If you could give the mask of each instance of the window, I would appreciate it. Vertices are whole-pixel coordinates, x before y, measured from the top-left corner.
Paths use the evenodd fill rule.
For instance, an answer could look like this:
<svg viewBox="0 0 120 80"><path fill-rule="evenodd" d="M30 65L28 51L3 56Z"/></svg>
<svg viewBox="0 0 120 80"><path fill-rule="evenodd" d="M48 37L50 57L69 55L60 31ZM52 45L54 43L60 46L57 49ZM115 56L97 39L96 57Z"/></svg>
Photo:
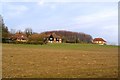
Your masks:
<svg viewBox="0 0 120 80"><path fill-rule="evenodd" d="M50 38L51 42L53 39L54 38Z"/></svg>

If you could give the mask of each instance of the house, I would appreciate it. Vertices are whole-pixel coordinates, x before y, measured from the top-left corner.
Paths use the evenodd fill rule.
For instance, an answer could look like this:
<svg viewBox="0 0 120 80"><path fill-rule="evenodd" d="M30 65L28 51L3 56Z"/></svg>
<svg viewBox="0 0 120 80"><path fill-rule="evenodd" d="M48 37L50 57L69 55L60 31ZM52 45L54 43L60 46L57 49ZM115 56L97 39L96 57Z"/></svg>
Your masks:
<svg viewBox="0 0 120 80"><path fill-rule="evenodd" d="M62 43L62 39L61 36L58 35L54 33L50 33L52 34L48 34L47 37L47 42L50 43Z"/></svg>
<svg viewBox="0 0 120 80"><path fill-rule="evenodd" d="M104 45L106 44L106 41L104 39L100 38L96 38L94 39L93 40L94 45L95 44Z"/></svg>
<svg viewBox="0 0 120 80"><path fill-rule="evenodd" d="M15 35L11 36L11 39L19 42L27 42L28 40L27 36L25 35L27 34L21 33L16 33Z"/></svg>

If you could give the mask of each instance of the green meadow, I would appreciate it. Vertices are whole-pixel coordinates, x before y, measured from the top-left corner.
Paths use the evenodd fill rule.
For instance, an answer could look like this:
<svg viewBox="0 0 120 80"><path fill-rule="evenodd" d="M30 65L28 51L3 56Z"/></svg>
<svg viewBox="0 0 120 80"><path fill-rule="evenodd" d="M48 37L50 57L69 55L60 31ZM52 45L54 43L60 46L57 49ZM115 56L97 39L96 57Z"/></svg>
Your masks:
<svg viewBox="0 0 120 80"><path fill-rule="evenodd" d="M46 78L114 78L118 77L118 47L116 46L104 45L86 44L71 44L63 43L61 44L52 44L40 45L22 44L2 44L2 74L3 78Z"/></svg>

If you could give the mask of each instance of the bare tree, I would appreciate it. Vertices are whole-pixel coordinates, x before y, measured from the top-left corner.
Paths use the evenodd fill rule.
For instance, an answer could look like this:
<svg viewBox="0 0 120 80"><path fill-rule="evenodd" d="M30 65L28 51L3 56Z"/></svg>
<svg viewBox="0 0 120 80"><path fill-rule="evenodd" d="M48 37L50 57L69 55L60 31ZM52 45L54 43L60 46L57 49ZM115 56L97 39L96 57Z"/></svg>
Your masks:
<svg viewBox="0 0 120 80"><path fill-rule="evenodd" d="M10 32L11 34L15 34L16 32L16 30L15 29L11 29Z"/></svg>
<svg viewBox="0 0 120 80"><path fill-rule="evenodd" d="M33 32L31 28L26 28L25 31L24 31L28 38Z"/></svg>

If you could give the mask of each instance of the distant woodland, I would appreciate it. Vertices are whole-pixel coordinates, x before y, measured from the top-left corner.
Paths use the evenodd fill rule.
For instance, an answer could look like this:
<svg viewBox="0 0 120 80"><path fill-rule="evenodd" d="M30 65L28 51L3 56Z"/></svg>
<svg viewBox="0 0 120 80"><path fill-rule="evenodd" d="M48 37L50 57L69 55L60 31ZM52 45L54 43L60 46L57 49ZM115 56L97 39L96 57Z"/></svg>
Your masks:
<svg viewBox="0 0 120 80"><path fill-rule="evenodd" d="M43 32L40 33L34 32L33 31L31 28L27 28L22 32L21 30L17 30L17 31L14 29L8 30L8 28L5 24L3 19L1 15L0 17L0 30L2 30L0 34L2 39L2 43L3 42L5 41L3 40L10 39L14 41L16 37L13 37L20 34L21 34L25 35L27 40L28 40L28 42L34 41L35 42L40 42L40 41L44 43L45 41L45 39L46 35L54 33L57 35L58 35L62 38L62 42L65 43L91 43L92 41L92 36L91 35L79 32L65 31L61 30L55 31L48 31L50 30Z"/></svg>

